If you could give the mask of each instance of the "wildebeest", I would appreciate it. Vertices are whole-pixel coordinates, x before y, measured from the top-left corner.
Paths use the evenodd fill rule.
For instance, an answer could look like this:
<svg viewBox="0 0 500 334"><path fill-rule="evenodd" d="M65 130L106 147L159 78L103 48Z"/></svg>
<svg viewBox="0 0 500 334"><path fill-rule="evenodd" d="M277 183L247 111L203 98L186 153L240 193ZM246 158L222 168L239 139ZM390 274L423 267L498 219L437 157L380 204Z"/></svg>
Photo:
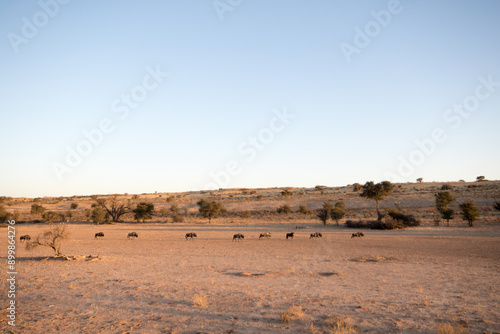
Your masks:
<svg viewBox="0 0 500 334"><path fill-rule="evenodd" d="M233 238L233 242L234 240L241 241L244 239L244 235L240 233L236 234L234 234Z"/></svg>
<svg viewBox="0 0 500 334"><path fill-rule="evenodd" d="M351 239L357 237L362 238L360 237L364 237L364 234L361 232L355 232L357 233L353 233L351 237Z"/></svg>
<svg viewBox="0 0 500 334"><path fill-rule="evenodd" d="M311 233L310 235L310 239L313 238L322 238L322 234L319 232L314 232L316 233Z"/></svg>
<svg viewBox="0 0 500 334"><path fill-rule="evenodd" d="M271 233L265 232L267 233L261 233L259 237L259 239L264 238L269 238L271 237Z"/></svg>
<svg viewBox="0 0 500 334"><path fill-rule="evenodd" d="M130 232L128 235L129 240L131 238L138 238L138 234L135 232Z"/></svg>
<svg viewBox="0 0 500 334"><path fill-rule="evenodd" d="M196 233L186 233L185 237L187 241L190 237L191 240L193 240L193 238L197 237Z"/></svg>
<svg viewBox="0 0 500 334"><path fill-rule="evenodd" d="M287 233L286 235L286 239L290 239L289 238L293 239L294 235L294 232L290 232L292 233Z"/></svg>
<svg viewBox="0 0 500 334"><path fill-rule="evenodd" d="M32 239L31 238L30 235L24 235L20 237L20 241L26 241L24 240L28 241Z"/></svg>
<svg viewBox="0 0 500 334"><path fill-rule="evenodd" d="M103 232L99 232L95 234L95 239L99 238L103 238L104 237L104 233Z"/></svg>

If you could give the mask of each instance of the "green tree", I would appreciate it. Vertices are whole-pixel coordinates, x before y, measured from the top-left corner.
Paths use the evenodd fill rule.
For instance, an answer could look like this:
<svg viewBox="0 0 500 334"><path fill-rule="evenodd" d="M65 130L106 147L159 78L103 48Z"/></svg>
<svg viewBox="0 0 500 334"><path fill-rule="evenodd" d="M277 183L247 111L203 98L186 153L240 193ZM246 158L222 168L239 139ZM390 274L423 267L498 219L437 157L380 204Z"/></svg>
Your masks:
<svg viewBox="0 0 500 334"><path fill-rule="evenodd" d="M473 226L473 222L479 217L479 210L476 205L474 201L468 201L461 204L460 203L461 214L463 219L468 221L469 226Z"/></svg>
<svg viewBox="0 0 500 334"><path fill-rule="evenodd" d="M361 190L364 187L359 183L355 183L351 186L353 186L353 192L357 192Z"/></svg>
<svg viewBox="0 0 500 334"><path fill-rule="evenodd" d="M333 208L330 212L330 217L334 220L336 221L337 226L339 226L339 220L343 218L344 217L346 213L346 209L344 201L340 201L336 203L335 204Z"/></svg>
<svg viewBox="0 0 500 334"><path fill-rule="evenodd" d="M30 213L35 215L36 214L43 214L46 210L46 208L41 205L35 203L33 204L32 204Z"/></svg>
<svg viewBox="0 0 500 334"><path fill-rule="evenodd" d="M419 183L422 183L423 179L422 177L418 178L415 180Z"/></svg>
<svg viewBox="0 0 500 334"><path fill-rule="evenodd" d="M441 211L441 217L447 221L447 226L449 226L449 221L454 218L454 213L455 213L453 209L449 208L447 209L443 209L445 210Z"/></svg>
<svg viewBox="0 0 500 334"><path fill-rule="evenodd" d="M136 209L133 210L134 216L134 217L137 221L142 220L143 222L147 219L151 219L153 215L154 211L154 204L145 202L138 203Z"/></svg>
<svg viewBox="0 0 500 334"><path fill-rule="evenodd" d="M485 176L477 176L476 181L479 182L485 181Z"/></svg>
<svg viewBox="0 0 500 334"><path fill-rule="evenodd" d="M77 209L78 207L78 203L74 202L70 204L70 208L73 209Z"/></svg>
<svg viewBox="0 0 500 334"><path fill-rule="evenodd" d="M106 221L106 212L100 207L95 207L92 211L91 216L91 220L98 225L100 224L98 223L102 223Z"/></svg>
<svg viewBox="0 0 500 334"><path fill-rule="evenodd" d="M382 200L388 195L392 193L393 188L393 184L388 181L384 181L376 184L372 181L370 181L365 183L363 187L362 192L360 196L365 198L372 199L376 201L376 208L377 212L378 220L381 221L384 215L380 212L379 203Z"/></svg>
<svg viewBox="0 0 500 334"><path fill-rule="evenodd" d="M435 204L437 209L440 213L441 214L441 218L447 220L447 224L449 227L449 220L454 218L454 210L448 207L451 204L455 201L455 199L453 195L448 191L443 191L436 194L435 195Z"/></svg>
<svg viewBox="0 0 500 334"><path fill-rule="evenodd" d="M316 215L323 223L325 226L327 222L327 221L330 217L330 213L333 209L333 207L332 203L328 202L324 202L322 208L319 209Z"/></svg>
<svg viewBox="0 0 500 334"><path fill-rule="evenodd" d="M199 213L203 216L201 217L207 218L209 219L209 223L211 223L211 219L218 217L221 213L225 213L227 211L226 210L222 204L216 201L212 200L207 201L203 199L196 203L199 207Z"/></svg>
<svg viewBox="0 0 500 334"><path fill-rule="evenodd" d="M4 223L11 219L11 214L5 210L4 206L0 205L0 223Z"/></svg>
<svg viewBox="0 0 500 334"><path fill-rule="evenodd" d="M54 211L48 211L44 213L43 212L42 218L43 220L48 221L50 226L52 226L54 222L59 222L62 220L61 216L58 212Z"/></svg>
<svg viewBox="0 0 500 334"><path fill-rule="evenodd" d="M435 194L435 204L438 211L440 211L440 212L448 207L448 205L452 204L455 200L454 196L448 191L444 191Z"/></svg>

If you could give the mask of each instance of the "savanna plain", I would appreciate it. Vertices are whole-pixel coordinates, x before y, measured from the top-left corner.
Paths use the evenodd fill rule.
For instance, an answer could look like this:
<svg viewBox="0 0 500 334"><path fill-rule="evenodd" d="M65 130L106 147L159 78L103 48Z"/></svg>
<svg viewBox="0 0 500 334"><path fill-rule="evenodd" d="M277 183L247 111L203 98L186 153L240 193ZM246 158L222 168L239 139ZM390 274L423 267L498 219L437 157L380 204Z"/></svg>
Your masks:
<svg viewBox="0 0 500 334"><path fill-rule="evenodd" d="M376 219L375 201L363 198L353 185L338 187L251 189L222 189L218 191L130 195L124 194L116 198L131 207L143 202L154 204L154 216L136 223L130 213L123 215L121 222L91 223L90 213L96 206L96 197L80 196L53 198L3 198L2 207L16 217L16 327L8 325L7 296L7 228L0 229L0 245L2 260L0 333L362 333L500 333L500 212L493 207L500 198L500 181L483 182L421 183L396 184L393 192L379 202L382 213L392 208L415 217L420 225L403 229L385 230L348 228L344 222L351 220ZM29 209L36 203L63 215L68 237L61 242L60 257L49 247L25 248L20 236L30 234L32 241L52 227ZM435 205L435 194L446 188L457 200L449 206L458 212L448 223L441 219ZM325 225L316 215L325 202L345 201L345 216L337 222L329 219ZM209 221L199 213L197 203L202 199L219 201L227 210ZM480 212L472 227L459 216L458 204L473 199ZM244 240L233 240L233 234L244 234ZM187 241L185 235L192 232L198 237ZM277 211L285 205L291 208L290 212ZM137 232L138 238L127 238L130 232ZM322 238L309 238L315 232L321 233ZM362 232L365 236L352 238L355 232ZM270 238L259 238L261 233L270 233ZM286 239L286 234L294 232L294 237ZM94 238L99 231L104 237Z"/></svg>

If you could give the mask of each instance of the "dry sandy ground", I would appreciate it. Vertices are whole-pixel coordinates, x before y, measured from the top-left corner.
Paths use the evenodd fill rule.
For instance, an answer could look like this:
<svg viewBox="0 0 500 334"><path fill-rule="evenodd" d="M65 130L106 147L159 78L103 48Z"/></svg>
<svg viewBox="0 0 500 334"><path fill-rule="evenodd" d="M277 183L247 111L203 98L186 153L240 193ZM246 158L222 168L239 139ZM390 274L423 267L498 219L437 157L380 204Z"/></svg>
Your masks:
<svg viewBox="0 0 500 334"><path fill-rule="evenodd" d="M69 225L71 236L61 250L67 255L100 255L99 259L62 260L47 258L53 254L50 249L39 248L31 252L18 249L17 327L7 326L5 267L2 271L2 304L0 333L222 333L333 333L332 318L341 316L361 333L436 333L439 326L448 323L468 328L471 333L500 332L500 227L463 228L423 227L399 231L364 231L364 239L350 239L353 230L337 227L316 227L297 231L290 225L201 225L120 224L100 226ZM300 306L304 314L284 324L279 315L294 305ZM47 227L28 225L17 225L17 234L35 235ZM6 267L6 237L0 239L2 263ZM231 242L232 235L239 232L245 235L244 242ZM193 231L199 235L195 241L185 241L184 234ZM309 240L309 233L318 231L323 233L322 240ZM271 240L258 240L259 232L272 232ZM136 231L140 237L135 240L126 240L129 231ZM284 240L286 231L297 232L294 240ZM101 231L105 234L104 240L94 240L94 234ZM196 305L196 295L202 295L200 306Z"/></svg>

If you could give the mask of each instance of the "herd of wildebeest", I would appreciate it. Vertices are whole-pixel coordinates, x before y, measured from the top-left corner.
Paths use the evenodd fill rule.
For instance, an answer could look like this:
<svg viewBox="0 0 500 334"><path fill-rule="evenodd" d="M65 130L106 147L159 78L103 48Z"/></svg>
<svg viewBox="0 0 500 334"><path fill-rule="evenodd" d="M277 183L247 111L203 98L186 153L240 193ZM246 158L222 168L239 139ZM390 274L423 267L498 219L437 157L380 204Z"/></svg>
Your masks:
<svg viewBox="0 0 500 334"><path fill-rule="evenodd" d="M245 236L241 233L233 234L233 241L243 241ZM192 240L197 237L197 233L190 232L185 234L185 240ZM309 239L323 238L322 233L318 232L314 232L316 233L311 233ZM266 239L271 238L271 233L266 232L260 234L259 239ZM361 232L357 232L352 234L351 238L359 238L364 237L364 234ZM135 232L129 232L127 238L129 239L134 238L138 238L138 234ZM27 241L31 240L30 235L24 235L20 237L20 241ZM94 237L95 239L104 238L104 232L97 232ZM294 238L294 232L289 232L291 233L286 233L286 240Z"/></svg>

